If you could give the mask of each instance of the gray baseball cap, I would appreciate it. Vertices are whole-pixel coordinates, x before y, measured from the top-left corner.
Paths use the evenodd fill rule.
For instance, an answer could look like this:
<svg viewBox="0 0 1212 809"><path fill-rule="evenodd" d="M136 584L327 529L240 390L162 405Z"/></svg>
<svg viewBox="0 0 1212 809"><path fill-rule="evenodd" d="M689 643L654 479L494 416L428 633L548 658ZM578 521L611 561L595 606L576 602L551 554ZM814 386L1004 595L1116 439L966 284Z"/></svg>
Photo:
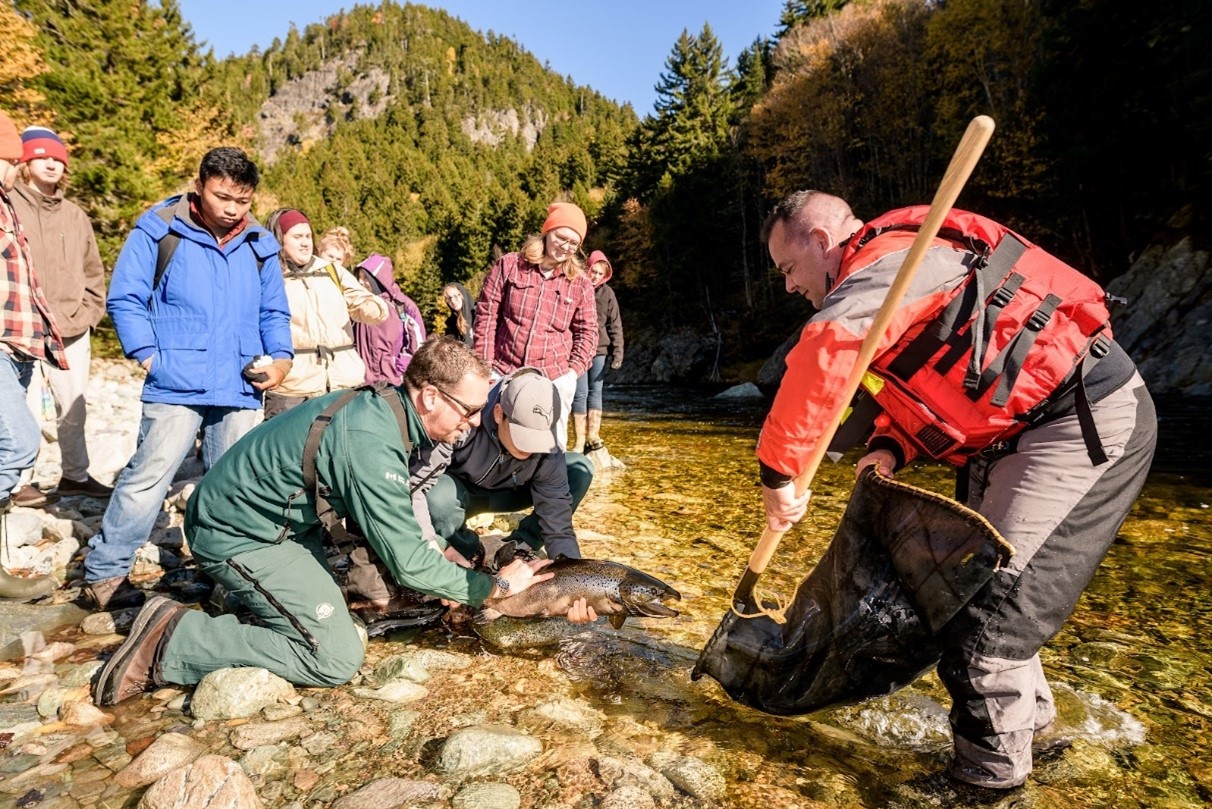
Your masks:
<svg viewBox="0 0 1212 809"><path fill-rule="evenodd" d="M559 403L558 393L552 381L540 373L530 369L522 369L504 380L499 400L504 414L509 423L509 435L519 450L530 453L550 453L556 451L559 445L555 431L558 419Z"/></svg>

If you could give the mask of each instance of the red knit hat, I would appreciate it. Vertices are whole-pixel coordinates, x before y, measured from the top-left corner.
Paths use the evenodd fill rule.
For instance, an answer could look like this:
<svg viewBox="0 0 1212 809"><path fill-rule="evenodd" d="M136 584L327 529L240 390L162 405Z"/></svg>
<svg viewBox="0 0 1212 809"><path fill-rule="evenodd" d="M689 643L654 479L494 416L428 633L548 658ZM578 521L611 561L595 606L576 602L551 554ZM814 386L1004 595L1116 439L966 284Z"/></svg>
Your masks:
<svg viewBox="0 0 1212 809"><path fill-rule="evenodd" d="M21 138L23 145L23 152L20 159L23 163L38 158L51 158L59 160L66 166L68 162L68 154L64 143L56 133L46 127L32 126L22 131Z"/></svg>
<svg viewBox="0 0 1212 809"><path fill-rule="evenodd" d="M541 233L545 234L559 227L566 227L574 230L583 242L587 231L587 223L585 215L581 209L573 203L555 202L548 207L548 215L542 226Z"/></svg>
<svg viewBox="0 0 1212 809"><path fill-rule="evenodd" d="M303 223L310 225L308 218L300 211L296 209L288 209L281 214L277 221L277 225L283 237L292 229L296 226Z"/></svg>
<svg viewBox="0 0 1212 809"><path fill-rule="evenodd" d="M22 142L15 125L9 116L0 111L0 160L12 160L22 158Z"/></svg>

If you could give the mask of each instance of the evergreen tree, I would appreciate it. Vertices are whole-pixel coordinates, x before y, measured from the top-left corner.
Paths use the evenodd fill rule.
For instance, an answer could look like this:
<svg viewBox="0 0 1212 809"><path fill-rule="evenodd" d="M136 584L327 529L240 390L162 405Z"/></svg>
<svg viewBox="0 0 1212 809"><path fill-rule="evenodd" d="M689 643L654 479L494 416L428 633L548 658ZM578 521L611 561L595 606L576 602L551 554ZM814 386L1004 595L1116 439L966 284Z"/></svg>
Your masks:
<svg viewBox="0 0 1212 809"><path fill-rule="evenodd" d="M784 6L779 19L779 28L776 34L776 38L781 38L794 27L825 16L842 8L848 4L849 0L785 0Z"/></svg>
<svg viewBox="0 0 1212 809"><path fill-rule="evenodd" d="M17 0L16 9L30 17L41 33L38 38L48 69L31 81L56 111L56 121L73 139L73 191L92 215L104 259L111 264L127 229L151 201L184 183L205 148L219 143L230 133L217 109L204 100L202 86L209 63L200 55L175 1L118 3L79 0Z"/></svg>

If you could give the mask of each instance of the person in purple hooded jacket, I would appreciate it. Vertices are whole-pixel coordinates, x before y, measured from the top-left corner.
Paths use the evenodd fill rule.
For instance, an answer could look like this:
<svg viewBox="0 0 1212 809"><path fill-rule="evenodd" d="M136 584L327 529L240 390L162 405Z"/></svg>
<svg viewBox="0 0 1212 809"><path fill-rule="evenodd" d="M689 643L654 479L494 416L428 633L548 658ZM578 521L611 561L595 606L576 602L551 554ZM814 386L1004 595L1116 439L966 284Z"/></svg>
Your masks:
<svg viewBox="0 0 1212 809"><path fill-rule="evenodd" d="M399 386L413 355L426 338L421 314L414 301L401 290L394 278L394 267L391 259L379 254L372 254L357 266L356 276L365 288L383 298L399 315L378 324L354 323L354 337L358 352L366 366L366 384L374 384L383 381Z"/></svg>
<svg viewBox="0 0 1212 809"><path fill-rule="evenodd" d="M571 409L575 436L572 450L576 452L592 452L604 448L599 433L602 416L602 394L608 359L610 369L617 370L622 366L624 351L623 325L617 299L613 290L607 283L612 276L612 266L603 251L594 250L587 261L588 275L593 285L599 330L599 335L596 352L589 369L578 377Z"/></svg>

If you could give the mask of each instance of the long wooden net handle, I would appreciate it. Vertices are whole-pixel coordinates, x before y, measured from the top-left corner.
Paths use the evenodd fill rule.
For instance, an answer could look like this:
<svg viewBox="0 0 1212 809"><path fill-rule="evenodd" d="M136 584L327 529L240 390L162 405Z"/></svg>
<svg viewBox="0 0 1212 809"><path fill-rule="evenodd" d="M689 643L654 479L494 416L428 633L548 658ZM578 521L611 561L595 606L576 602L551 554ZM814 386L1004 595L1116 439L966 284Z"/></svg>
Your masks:
<svg viewBox="0 0 1212 809"><path fill-rule="evenodd" d="M978 116L971 121L955 151L933 199L926 217L865 338L832 417L815 445L804 470L794 481L797 492L802 495L809 487L841 422L843 413L855 394L881 340L921 262L979 160L994 130L994 120L988 116ZM751 555L747 569L734 595L734 602L750 602L756 582L766 568L784 534L767 527Z"/></svg>

